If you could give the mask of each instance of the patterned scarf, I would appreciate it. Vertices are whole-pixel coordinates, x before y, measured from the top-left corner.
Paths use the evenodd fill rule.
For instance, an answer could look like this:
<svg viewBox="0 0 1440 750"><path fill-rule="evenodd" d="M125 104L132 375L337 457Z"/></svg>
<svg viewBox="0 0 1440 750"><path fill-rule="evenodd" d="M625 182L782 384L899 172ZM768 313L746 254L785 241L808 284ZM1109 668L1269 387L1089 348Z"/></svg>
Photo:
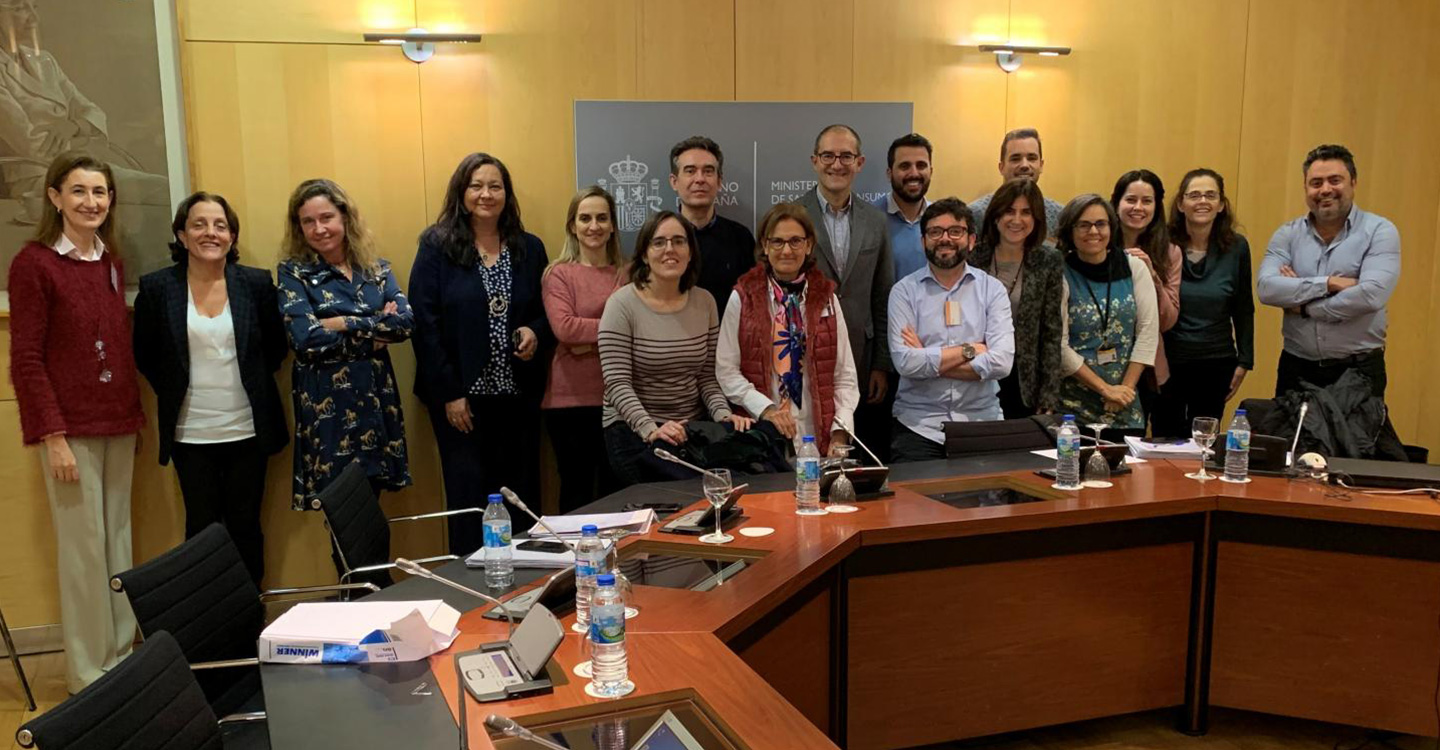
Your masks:
<svg viewBox="0 0 1440 750"><path fill-rule="evenodd" d="M803 297L805 286L803 277L795 282L783 282L770 277L770 288L777 309L772 322L774 335L774 355L773 370L779 379L781 398L797 405L801 404L804 391L803 382L803 366L806 344L803 314Z"/></svg>

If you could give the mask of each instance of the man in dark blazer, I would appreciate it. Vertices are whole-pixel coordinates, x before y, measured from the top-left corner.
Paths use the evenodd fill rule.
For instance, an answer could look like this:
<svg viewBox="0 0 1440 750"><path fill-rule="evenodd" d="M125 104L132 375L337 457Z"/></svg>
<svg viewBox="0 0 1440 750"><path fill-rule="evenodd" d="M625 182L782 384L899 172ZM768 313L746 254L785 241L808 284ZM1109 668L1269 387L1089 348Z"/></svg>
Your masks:
<svg viewBox="0 0 1440 750"><path fill-rule="evenodd" d="M817 230L818 265L826 276L837 283L837 292L851 341L864 402L856 412L857 429L863 442L886 460L890 441L890 403L891 360L885 338L889 295L894 282L894 267L884 213L851 191L855 179L865 163L859 135L847 125L837 124L824 128L817 137L811 161L817 176L817 188L800 199Z"/></svg>

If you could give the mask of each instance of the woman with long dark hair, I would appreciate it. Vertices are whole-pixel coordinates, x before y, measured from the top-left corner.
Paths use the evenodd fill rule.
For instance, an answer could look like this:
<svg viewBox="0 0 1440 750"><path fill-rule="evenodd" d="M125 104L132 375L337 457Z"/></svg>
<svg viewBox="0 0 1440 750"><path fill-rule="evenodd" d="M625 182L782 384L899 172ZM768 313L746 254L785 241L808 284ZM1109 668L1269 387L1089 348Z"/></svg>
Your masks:
<svg viewBox="0 0 1440 750"><path fill-rule="evenodd" d="M109 578L132 567L131 484L138 433L144 425L124 290L124 267L117 242L115 181L110 166L83 153L69 153L55 158L44 177L50 210L44 211L34 238L22 248L9 270L11 369L25 446L41 446L40 459L58 547L58 572L67 687L70 693L79 692L130 653L137 623L127 601L108 589Z"/></svg>
<svg viewBox="0 0 1440 750"><path fill-rule="evenodd" d="M225 525L257 586L263 577L264 561L260 515L268 457L287 445L286 422L274 376L289 351L275 288L268 270L239 265L240 220L223 196L201 191L181 201L172 223L171 267L142 276L135 304L134 350L137 365L157 394L160 465L173 458L185 505L186 537L192 537L215 521Z"/></svg>
<svg viewBox="0 0 1440 750"><path fill-rule="evenodd" d="M1143 435L1145 423L1136 388L1145 369L1153 364L1158 338L1158 314L1154 287L1144 262L1123 252L1116 227L1120 222L1112 206L1097 194L1084 194L1073 199L1062 211L1057 236L1060 250L1065 254L1064 285L1065 310L1062 372L1067 376L1060 385L1060 412L1074 415L1080 424L1104 423L1114 430Z"/></svg>
<svg viewBox="0 0 1440 750"><path fill-rule="evenodd" d="M1111 204L1118 214L1121 246L1132 256L1144 262L1155 286L1160 330L1162 334L1174 325L1179 314L1179 294L1181 279L1181 250L1170 241L1164 211L1165 188L1159 176L1147 169L1136 169L1122 174L1112 190ZM1162 338L1156 352L1154 366L1142 379L1141 399L1148 418L1161 388L1170 375Z"/></svg>
<svg viewBox="0 0 1440 750"><path fill-rule="evenodd" d="M1062 332L1062 271L1064 264L1060 252L1046 241L1048 231L1044 197L1034 179L1019 178L1005 182L994 194L983 215L971 264L1001 281L1009 295L1015 331L1015 358L1010 374L999 381L999 399L1005 419L1017 419L1058 409Z"/></svg>
<svg viewBox="0 0 1440 750"><path fill-rule="evenodd" d="M1171 204L1169 230L1172 240L1183 249L1179 316L1174 326L1165 333L1165 344L1172 374L1157 403L1154 429L1157 434L1176 436L1189 434L1191 420L1197 416L1222 417L1226 402L1235 396L1249 371L1254 368L1254 301L1252 295L1250 250L1247 239L1237 231L1238 222L1227 196L1223 177L1213 169L1199 168L1186 173Z"/></svg>
<svg viewBox="0 0 1440 750"><path fill-rule="evenodd" d="M463 158L452 174L439 215L422 234L410 280L411 301L417 317L414 341L417 362L416 395L428 406L440 451L448 509L482 508L488 495L506 485L528 500L538 501L539 483L538 469L540 404L545 385L545 357L537 355L553 341L542 301L541 280L548 262L542 241L525 231L509 171L499 159L486 153L473 153ZM450 552L471 555L483 545L483 526L479 512L451 516L449 523Z"/></svg>

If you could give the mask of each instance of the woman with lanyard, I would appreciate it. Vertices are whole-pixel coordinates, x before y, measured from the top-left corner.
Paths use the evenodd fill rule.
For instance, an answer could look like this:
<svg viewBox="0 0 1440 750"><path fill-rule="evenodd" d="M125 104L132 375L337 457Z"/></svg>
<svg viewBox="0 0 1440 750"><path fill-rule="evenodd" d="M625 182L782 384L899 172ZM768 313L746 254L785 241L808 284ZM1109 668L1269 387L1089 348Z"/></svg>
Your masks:
<svg viewBox="0 0 1440 750"><path fill-rule="evenodd" d="M536 356L552 339L543 304L541 282L548 260L542 241L524 230L509 171L499 159L484 153L472 153L461 160L450 179L438 218L422 233L410 280L411 301L417 317L414 341L417 363L415 394L427 405L440 451L447 506L451 510L483 507L488 496L506 485L530 502L539 502L538 470L540 405L545 385L544 357ZM483 525L478 512L449 518L450 553L469 556L483 545Z"/></svg>
<svg viewBox="0 0 1440 750"><path fill-rule="evenodd" d="M115 185L111 167L87 155L70 152L53 160L44 179L51 210L43 213L35 238L20 251L9 270L11 369L25 446L38 446L57 544L62 628L68 691L76 694L130 653L137 624L128 602L108 589L108 579L132 567L131 484L138 432L144 425L124 291L124 268L116 241Z"/></svg>
<svg viewBox="0 0 1440 750"><path fill-rule="evenodd" d="M849 442L841 425L851 425L860 396L857 373L835 287L816 266L814 251L815 229L802 205L784 202L771 209L758 226L760 263L740 277L725 308L717 348L716 377L728 400L756 418L771 423L780 434L798 448L803 435L813 435L822 454L832 454L831 448Z"/></svg>
<svg viewBox="0 0 1440 750"><path fill-rule="evenodd" d="M1028 177L1007 181L996 192L985 210L971 264L1002 281L1010 300L1015 331L1015 359L1010 374L999 381L1001 406L1005 419L1019 419L1041 412L1052 412L1057 408L1060 380L1062 278L1063 256L1047 242L1045 200L1036 182Z"/></svg>
<svg viewBox="0 0 1440 750"><path fill-rule="evenodd" d="M1062 211L1056 240L1065 256L1063 293L1066 307L1062 343L1062 372L1067 376L1060 385L1060 413L1073 414L1080 424L1104 424L1117 431L1129 434L1144 434L1145 419L1135 389L1146 367L1153 364L1160 332L1155 289L1144 261L1127 254L1119 247L1118 217L1109 203L1094 193L1074 198Z"/></svg>

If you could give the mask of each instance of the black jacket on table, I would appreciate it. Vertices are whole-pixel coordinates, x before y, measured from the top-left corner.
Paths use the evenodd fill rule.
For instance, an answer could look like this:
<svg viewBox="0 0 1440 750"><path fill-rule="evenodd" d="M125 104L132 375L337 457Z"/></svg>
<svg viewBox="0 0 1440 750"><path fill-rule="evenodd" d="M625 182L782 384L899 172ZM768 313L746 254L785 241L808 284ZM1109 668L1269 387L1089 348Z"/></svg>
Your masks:
<svg viewBox="0 0 1440 750"><path fill-rule="evenodd" d="M230 263L225 268L228 301L235 330L237 358L243 387L252 409L256 440L266 454L276 453L288 443L288 430L274 375L284 361L289 350L275 287L269 271ZM136 364L156 392L158 408L159 461L164 466L169 460L180 410L190 385L190 358L187 322L189 305L189 292L185 264L179 264L142 276L135 304L133 346Z"/></svg>
<svg viewBox="0 0 1440 750"><path fill-rule="evenodd" d="M474 268L463 268L451 260L429 230L422 235L409 280L409 301L416 318L412 338L417 364L414 393L428 405L434 408L467 395L492 355L489 344L490 306L483 280ZM538 405L545 391L548 352L554 340L543 305L540 282L548 260L542 240L526 232L524 247L511 249L512 277L511 297L505 314L510 331L528 326L539 339L536 354L528 361L512 358L514 376L524 398ZM513 356L513 345L501 356Z"/></svg>

